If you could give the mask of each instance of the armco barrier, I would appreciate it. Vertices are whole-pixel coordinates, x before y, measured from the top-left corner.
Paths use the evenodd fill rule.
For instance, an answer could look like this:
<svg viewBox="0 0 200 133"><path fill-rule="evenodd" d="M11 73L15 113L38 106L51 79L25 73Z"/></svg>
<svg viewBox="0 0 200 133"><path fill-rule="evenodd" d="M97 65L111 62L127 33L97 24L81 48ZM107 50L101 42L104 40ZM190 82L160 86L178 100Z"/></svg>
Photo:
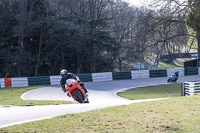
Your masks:
<svg viewBox="0 0 200 133"><path fill-rule="evenodd" d="M1 88L5 88L5 83L4 78L2 78L0 79L1 87Z"/></svg>
<svg viewBox="0 0 200 133"><path fill-rule="evenodd" d="M39 77L28 77L28 82L29 86L40 85L50 85L50 77L48 76L43 76Z"/></svg>
<svg viewBox="0 0 200 133"><path fill-rule="evenodd" d="M12 85L11 78L4 78L5 83L5 87L12 87Z"/></svg>
<svg viewBox="0 0 200 133"><path fill-rule="evenodd" d="M182 96L191 96L196 94L200 94L200 82L185 82L183 83L182 84Z"/></svg>
<svg viewBox="0 0 200 133"><path fill-rule="evenodd" d="M149 71L150 70L140 70L138 71L131 71L131 75L132 79L136 79L145 78L150 78Z"/></svg>
<svg viewBox="0 0 200 133"><path fill-rule="evenodd" d="M106 72L102 73L92 73L92 78L93 82L104 81L111 81L112 79L112 72Z"/></svg>
<svg viewBox="0 0 200 133"><path fill-rule="evenodd" d="M50 76L50 84L53 85L60 84L61 76L60 75L58 76Z"/></svg>
<svg viewBox="0 0 200 133"><path fill-rule="evenodd" d="M28 79L24 77L25 78L4 78L0 79L1 87L1 88L14 87L24 87L28 86Z"/></svg>
<svg viewBox="0 0 200 133"><path fill-rule="evenodd" d="M151 70L149 71L150 75L150 78L157 77L167 77L167 70Z"/></svg>
<svg viewBox="0 0 200 133"><path fill-rule="evenodd" d="M112 72L113 81L114 80L119 80L128 79L132 79L131 76L131 71L123 71L121 72Z"/></svg>
<svg viewBox="0 0 200 133"><path fill-rule="evenodd" d="M187 67L189 68L185 68L185 75L184 73L185 76L194 75L198 75L198 68L192 67Z"/></svg>
<svg viewBox="0 0 200 133"><path fill-rule="evenodd" d="M198 75L200 75L200 66L198 69Z"/></svg>
<svg viewBox="0 0 200 133"><path fill-rule="evenodd" d="M177 69L157 70L143 70L133 71L113 72L95 73L81 74L77 74L82 82L89 82L108 81L114 80L133 79L147 78L158 77L169 77L171 74L172 73L176 71L179 71L180 76L187 75L195 75L199 74L200 68L179 68L181 69ZM48 76L21 78L1 78L0 81L0 86L1 88L10 87L21 87L25 86L42 85L55 85L60 84L61 75L57 75L55 76Z"/></svg>
<svg viewBox="0 0 200 133"><path fill-rule="evenodd" d="M88 74L77 74L77 75L80 79L81 82L92 82L93 81L92 78L92 74L90 73Z"/></svg>
<svg viewBox="0 0 200 133"><path fill-rule="evenodd" d="M172 73L177 72L175 71L179 71L179 76L184 76L184 68L180 68L178 69L167 69L167 77L170 77Z"/></svg>
<svg viewBox="0 0 200 133"><path fill-rule="evenodd" d="M12 86L13 87L24 87L29 86L28 83L28 78L26 77L22 78L11 78Z"/></svg>

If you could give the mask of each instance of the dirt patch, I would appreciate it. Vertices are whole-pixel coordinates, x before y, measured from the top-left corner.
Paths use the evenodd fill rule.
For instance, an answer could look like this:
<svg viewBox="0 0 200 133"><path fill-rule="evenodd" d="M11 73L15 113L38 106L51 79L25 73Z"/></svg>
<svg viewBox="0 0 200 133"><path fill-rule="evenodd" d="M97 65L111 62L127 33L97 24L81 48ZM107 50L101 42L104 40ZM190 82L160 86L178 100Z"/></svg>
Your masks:
<svg viewBox="0 0 200 133"><path fill-rule="evenodd" d="M181 129L177 127L167 126L161 125L162 132L163 131L168 131L166 130L170 131L168 130L173 131L177 131Z"/></svg>

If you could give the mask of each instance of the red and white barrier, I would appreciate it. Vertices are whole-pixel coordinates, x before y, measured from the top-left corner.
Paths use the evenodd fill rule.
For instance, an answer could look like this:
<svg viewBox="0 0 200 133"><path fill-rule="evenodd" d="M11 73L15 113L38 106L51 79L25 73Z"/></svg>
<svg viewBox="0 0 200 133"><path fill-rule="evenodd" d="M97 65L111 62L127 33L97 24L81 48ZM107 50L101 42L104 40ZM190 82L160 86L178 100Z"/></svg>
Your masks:
<svg viewBox="0 0 200 133"><path fill-rule="evenodd" d="M24 87L28 86L28 81L27 77L23 77L25 78L2 78L1 81L1 88L16 87Z"/></svg>

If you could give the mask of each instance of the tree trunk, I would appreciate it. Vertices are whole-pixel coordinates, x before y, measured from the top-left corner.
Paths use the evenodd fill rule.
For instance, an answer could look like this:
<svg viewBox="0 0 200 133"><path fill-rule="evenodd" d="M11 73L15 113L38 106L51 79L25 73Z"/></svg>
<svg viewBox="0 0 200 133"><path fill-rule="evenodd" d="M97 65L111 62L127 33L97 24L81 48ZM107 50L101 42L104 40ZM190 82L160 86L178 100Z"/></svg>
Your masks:
<svg viewBox="0 0 200 133"><path fill-rule="evenodd" d="M94 42L91 42L91 49L90 53L91 51L90 56L91 54L90 59L90 73L93 73L94 66L95 56L95 49Z"/></svg>
<svg viewBox="0 0 200 133"><path fill-rule="evenodd" d="M62 47L61 49L61 67L62 69L66 69L65 66L65 62L64 51Z"/></svg>
<svg viewBox="0 0 200 133"><path fill-rule="evenodd" d="M78 52L77 59L77 74L82 72L82 69L84 57L84 53L82 49L80 49L82 50Z"/></svg>
<svg viewBox="0 0 200 133"><path fill-rule="evenodd" d="M200 31L197 31L197 35L196 39L197 37L198 49L198 53L200 53Z"/></svg>
<svg viewBox="0 0 200 133"><path fill-rule="evenodd" d="M19 23L19 29L20 31L18 45L19 50L22 54L23 51L24 45L25 28L27 17L27 0L20 0L20 8Z"/></svg>
<svg viewBox="0 0 200 133"><path fill-rule="evenodd" d="M40 62L41 50L43 43L43 35L42 30L41 28L40 34L39 47L37 57L35 69L35 74L33 75L37 76L38 75L38 71L40 64Z"/></svg>
<svg viewBox="0 0 200 133"><path fill-rule="evenodd" d="M18 75L19 77L23 76L24 68L25 66L26 68L26 65L23 59L24 47L25 43L24 45L25 31L25 27L27 19L27 0L20 0L20 12L18 20L19 20L19 34L18 45L18 49L19 53L17 57L16 55L17 64L18 68Z"/></svg>
<svg viewBox="0 0 200 133"><path fill-rule="evenodd" d="M122 61L119 56L118 60L119 64L119 71L122 71Z"/></svg>

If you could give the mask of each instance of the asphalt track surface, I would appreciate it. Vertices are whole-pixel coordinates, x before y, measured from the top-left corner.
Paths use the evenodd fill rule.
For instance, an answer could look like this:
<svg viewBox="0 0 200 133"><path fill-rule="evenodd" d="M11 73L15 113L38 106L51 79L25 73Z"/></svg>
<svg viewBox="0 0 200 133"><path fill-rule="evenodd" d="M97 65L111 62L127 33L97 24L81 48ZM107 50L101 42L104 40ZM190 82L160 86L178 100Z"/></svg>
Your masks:
<svg viewBox="0 0 200 133"><path fill-rule="evenodd" d="M134 100L128 100L120 97L116 95L117 92L126 90L131 88L135 88L144 86L148 86L160 84L167 84L167 77L163 78L155 78L143 79L127 80L111 81L99 82L95 82L85 83L86 88L88 88L88 92L90 104L80 104L76 103L74 104L56 105L34 106L25 106L27 107L13 106L6 107L4 106L0 106L0 128L23 123L28 122L40 120L47 119L57 116L62 115L74 113L79 113L97 109L121 105L127 105L133 103L145 102L157 100L163 100L161 99L156 99ZM60 86L53 86L49 87L41 88L29 91L23 94L21 98L25 100L57 100L61 100L72 101L73 98L67 97L66 93L63 93ZM200 75L194 76L188 76L180 77L178 81L179 82L192 81L196 81L200 80Z"/></svg>

